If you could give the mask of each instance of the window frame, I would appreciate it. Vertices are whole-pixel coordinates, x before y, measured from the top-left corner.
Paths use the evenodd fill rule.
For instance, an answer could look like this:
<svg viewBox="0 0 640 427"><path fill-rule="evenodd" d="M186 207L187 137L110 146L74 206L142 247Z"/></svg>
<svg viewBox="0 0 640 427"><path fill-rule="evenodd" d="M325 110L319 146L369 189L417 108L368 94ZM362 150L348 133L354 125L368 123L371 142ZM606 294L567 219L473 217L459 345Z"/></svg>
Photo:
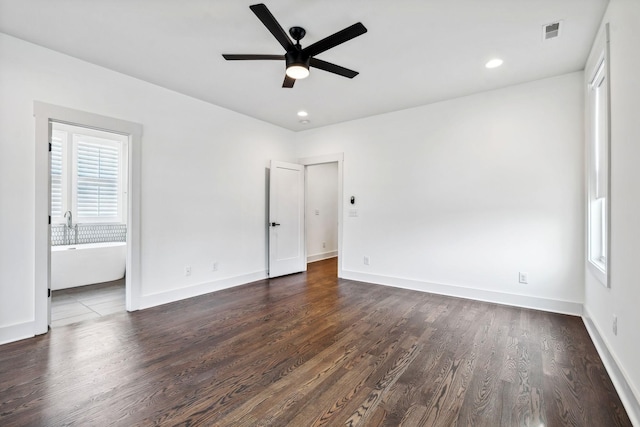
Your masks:
<svg viewBox="0 0 640 427"><path fill-rule="evenodd" d="M585 78L586 94L585 98L586 112L585 116L587 157L587 194L586 255L587 267L604 287L610 287L609 278L611 254L611 194L610 190L611 152L611 122L609 40L609 26L607 22L597 37L585 69Z"/></svg>
<svg viewBox="0 0 640 427"><path fill-rule="evenodd" d="M127 191L128 149L129 137L125 135L58 122L52 122L52 135L56 132L65 133L66 137L62 144L63 167L62 180L62 216L51 216L51 224L65 224L64 212L71 210L74 224L115 224L126 223L127 209ZM104 140L119 145L119 163L117 192L118 196L117 216L99 217L83 217L78 215L76 187L77 183L77 144L75 140L77 135L85 136L93 140Z"/></svg>

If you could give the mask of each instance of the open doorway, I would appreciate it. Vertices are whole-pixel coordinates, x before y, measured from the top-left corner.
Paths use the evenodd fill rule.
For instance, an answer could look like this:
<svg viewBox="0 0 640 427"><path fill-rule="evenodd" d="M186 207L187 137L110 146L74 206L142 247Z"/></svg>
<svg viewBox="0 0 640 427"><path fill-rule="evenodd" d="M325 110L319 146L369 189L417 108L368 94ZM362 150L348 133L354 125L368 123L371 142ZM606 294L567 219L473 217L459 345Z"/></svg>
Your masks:
<svg viewBox="0 0 640 427"><path fill-rule="evenodd" d="M318 262L336 262L337 276L342 278L342 231L344 194L343 193L343 153L337 153L298 159L299 163L305 166L305 241L307 257L307 263Z"/></svg>
<svg viewBox="0 0 640 427"><path fill-rule="evenodd" d="M62 326L125 311L127 235L128 136L66 123L51 122L50 199L51 232L50 239L51 328Z"/></svg>
<svg viewBox="0 0 640 427"><path fill-rule="evenodd" d="M337 257L338 253L338 162L306 165L306 176L305 180L306 186L305 214L306 244L307 263L315 262Z"/></svg>
<svg viewBox="0 0 640 427"><path fill-rule="evenodd" d="M267 219L268 239L268 274L269 278L306 271L308 262L320 261L325 259L337 261L337 276L342 278L342 226L343 206L342 172L343 153L299 159L297 164L272 160L268 176L268 215ZM310 169L314 183L310 184L313 195L309 203L307 176L308 168L327 164L331 165L324 168ZM311 247L306 244L308 236L311 236ZM319 179L325 179L329 182L317 183ZM313 217L320 217L322 212L326 213L322 219Z"/></svg>
<svg viewBox="0 0 640 427"><path fill-rule="evenodd" d="M121 248L125 253L125 263L124 294L126 310L133 311L139 309L140 281L140 160L142 125L95 114L39 102L34 102L34 112L36 123L35 154L35 213L35 312L34 333L39 334L47 333L51 321L52 269L51 261L52 257L51 245L53 239L62 239L64 243L86 242L96 239L88 230L77 227L70 215L64 216L70 209L58 212L62 213L63 225L61 236L54 236L52 232L56 224L54 211L59 200L52 200L52 187L58 183L51 179L50 165L54 143L54 128L64 129L70 125L83 129L82 133L90 133L82 138L93 144L101 138L108 140L115 138L124 142L121 147L125 158L121 171L127 177L126 182L121 190L121 209L119 213L108 207L108 194L105 200L105 210L97 211L117 223L116 217L126 225L125 247ZM76 219L83 218L85 223L91 223L92 210L95 206L95 200L88 202L78 210L78 201L73 201L75 195L66 204L76 210ZM89 198L94 197L96 190L95 176L85 183L84 189L90 192ZM98 233L108 233L117 231L101 229ZM76 274L71 267L71 278L75 280ZM77 248L64 250L69 253Z"/></svg>

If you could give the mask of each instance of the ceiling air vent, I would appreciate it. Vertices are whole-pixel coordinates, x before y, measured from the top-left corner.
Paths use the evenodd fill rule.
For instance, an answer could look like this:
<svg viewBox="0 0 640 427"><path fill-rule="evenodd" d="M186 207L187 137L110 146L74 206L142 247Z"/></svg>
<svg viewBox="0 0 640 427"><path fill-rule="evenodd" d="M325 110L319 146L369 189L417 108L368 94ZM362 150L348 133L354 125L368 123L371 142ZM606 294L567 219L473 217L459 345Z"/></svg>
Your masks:
<svg viewBox="0 0 640 427"><path fill-rule="evenodd" d="M558 21L553 23L547 24L543 26L543 41L548 40L559 37L560 36L561 26L562 21Z"/></svg>

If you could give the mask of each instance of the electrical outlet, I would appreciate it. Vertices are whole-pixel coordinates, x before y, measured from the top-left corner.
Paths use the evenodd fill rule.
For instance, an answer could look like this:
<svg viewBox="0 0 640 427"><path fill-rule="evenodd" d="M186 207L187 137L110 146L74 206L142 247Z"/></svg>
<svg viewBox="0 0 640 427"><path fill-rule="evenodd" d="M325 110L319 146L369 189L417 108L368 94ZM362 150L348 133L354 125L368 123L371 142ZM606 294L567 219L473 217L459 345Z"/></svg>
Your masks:
<svg viewBox="0 0 640 427"><path fill-rule="evenodd" d="M364 261L364 265L370 265L370 257L368 256L364 256L363 263Z"/></svg>
<svg viewBox="0 0 640 427"><path fill-rule="evenodd" d="M528 283L528 273L524 272L519 272L519 283L526 284Z"/></svg>
<svg viewBox="0 0 640 427"><path fill-rule="evenodd" d="M325 248L326 248L326 242L322 242L322 247Z"/></svg>
<svg viewBox="0 0 640 427"><path fill-rule="evenodd" d="M320 215L320 213L319 209L315 209L315 215L318 216Z"/></svg>
<svg viewBox="0 0 640 427"><path fill-rule="evenodd" d="M212 267L212 271L218 271L219 265L217 261L215 262L213 262Z"/></svg>
<svg viewBox="0 0 640 427"><path fill-rule="evenodd" d="M185 266L184 269L184 275L186 276L190 276L191 274L191 266Z"/></svg>
<svg viewBox="0 0 640 427"><path fill-rule="evenodd" d="M617 315L614 314L613 317L612 328L614 336L615 335L617 335L618 329L618 322Z"/></svg>

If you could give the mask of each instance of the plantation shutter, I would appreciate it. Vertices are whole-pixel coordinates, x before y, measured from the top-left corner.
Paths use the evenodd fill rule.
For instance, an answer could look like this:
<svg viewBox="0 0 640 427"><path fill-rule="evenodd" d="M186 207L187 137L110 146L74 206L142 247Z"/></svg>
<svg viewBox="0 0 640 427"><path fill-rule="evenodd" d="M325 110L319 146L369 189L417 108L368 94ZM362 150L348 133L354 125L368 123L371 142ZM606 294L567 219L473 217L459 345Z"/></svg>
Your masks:
<svg viewBox="0 0 640 427"><path fill-rule="evenodd" d="M77 212L78 218L99 218L116 220L118 216L118 188L120 148L119 144L110 141L78 135L73 136L77 137L76 152L77 177L76 181L77 189Z"/></svg>
<svg viewBox="0 0 640 427"><path fill-rule="evenodd" d="M66 138L66 132L55 131L52 133L51 164L51 218L62 217L63 213L63 142Z"/></svg>

